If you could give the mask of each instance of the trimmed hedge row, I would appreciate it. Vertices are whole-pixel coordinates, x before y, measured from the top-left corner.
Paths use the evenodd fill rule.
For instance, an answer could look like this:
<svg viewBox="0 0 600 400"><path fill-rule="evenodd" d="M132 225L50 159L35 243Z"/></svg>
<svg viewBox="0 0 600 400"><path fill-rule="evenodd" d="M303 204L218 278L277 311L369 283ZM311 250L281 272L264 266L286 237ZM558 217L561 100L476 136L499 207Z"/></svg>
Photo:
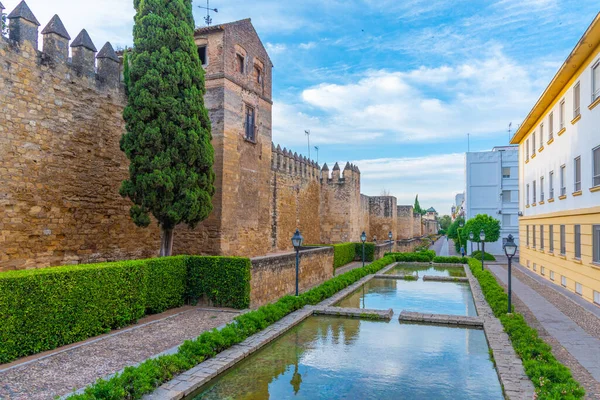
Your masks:
<svg viewBox="0 0 600 400"><path fill-rule="evenodd" d="M356 254L356 245L352 242L347 242L349 243L333 244L334 252L334 269L347 264L354 261Z"/></svg>
<svg viewBox="0 0 600 400"><path fill-rule="evenodd" d="M464 257L452 256L437 256L433 258L433 263L454 263L465 264L468 262L468 258Z"/></svg>
<svg viewBox="0 0 600 400"><path fill-rule="evenodd" d="M475 250L477 251L473 251L470 257L473 258L480 260L481 260L481 251L479 250ZM496 261L496 258L492 255L486 252L485 254L484 252L484 261Z"/></svg>
<svg viewBox="0 0 600 400"><path fill-rule="evenodd" d="M469 259L468 264L474 276L478 279L484 295L494 314L501 322L510 338L515 351L522 359L525 371L535 387L538 399L582 399L585 395L585 391L573 378L569 369L558 361L551 352L551 347L538 337L537 331L528 326L523 316L517 313L507 314L508 302L508 296L489 270L482 271L480 261L473 259Z"/></svg>
<svg viewBox="0 0 600 400"><path fill-rule="evenodd" d="M375 248L375 244L371 242L366 242L365 245L365 260L366 262L370 262L374 261ZM355 242L355 260L362 260L362 242Z"/></svg>
<svg viewBox="0 0 600 400"><path fill-rule="evenodd" d="M69 399L83 400L110 399L114 400L125 399L129 400L140 399L145 394L150 393L162 384L170 380L177 374L190 369L201 362L242 341L279 320L288 314L307 305L314 305L329 297L365 276L376 272L394 261L392 257L385 257L362 268L358 268L331 279L297 297L291 296L284 296L276 302L239 316L219 331L215 329L211 331L205 332L195 339L184 342L176 354L166 355L153 359L149 359L135 367L127 367L122 374L118 374L107 380L100 380L86 388L83 394L74 394Z"/></svg>
<svg viewBox="0 0 600 400"><path fill-rule="evenodd" d="M250 279L250 260L230 257L210 257L178 256L141 260L56 267L33 270L13 271L0 273L0 363L10 362L18 358L83 340L135 322L147 314L159 313L171 308L178 307L189 301L194 302L204 295L218 305L239 308L249 307Z"/></svg>
<svg viewBox="0 0 600 400"><path fill-rule="evenodd" d="M421 251L416 253L386 253L385 256L392 256L396 262L431 262L430 254L423 254Z"/></svg>

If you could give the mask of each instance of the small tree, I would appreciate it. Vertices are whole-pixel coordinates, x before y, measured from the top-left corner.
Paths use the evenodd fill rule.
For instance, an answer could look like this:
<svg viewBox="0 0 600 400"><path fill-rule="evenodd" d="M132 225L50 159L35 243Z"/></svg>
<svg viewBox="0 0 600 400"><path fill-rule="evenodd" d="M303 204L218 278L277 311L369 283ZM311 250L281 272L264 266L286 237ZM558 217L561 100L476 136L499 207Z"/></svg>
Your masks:
<svg viewBox="0 0 600 400"><path fill-rule="evenodd" d="M126 124L126 133L121 139L121 148L130 160L129 179L123 181L120 192L123 197L129 197L133 203L129 214L138 226L147 227L150 223L150 213L156 218L161 230L160 256L172 255L173 230L181 222L193 227L208 216L212 210L214 149L211 144L211 125L204 103L205 86L204 77L193 35L194 25L191 0L133 0L136 13L133 35L134 47L128 54L130 61L128 103L123 114Z"/></svg>
<svg viewBox="0 0 600 400"><path fill-rule="evenodd" d="M423 215L423 210L421 209L420 204L418 198L418 194L417 194L415 199L414 208L414 213Z"/></svg>
<svg viewBox="0 0 600 400"><path fill-rule="evenodd" d="M449 227L452 223L451 217L448 215L443 215L443 216L439 218L440 228L447 231Z"/></svg>
<svg viewBox="0 0 600 400"><path fill-rule="evenodd" d="M478 214L476 217L469 219L461 233L461 239L465 244L467 239L470 240L469 233L473 231L473 242L480 243L480 233L483 228L485 235L485 242L496 242L500 237L500 221L486 214Z"/></svg>

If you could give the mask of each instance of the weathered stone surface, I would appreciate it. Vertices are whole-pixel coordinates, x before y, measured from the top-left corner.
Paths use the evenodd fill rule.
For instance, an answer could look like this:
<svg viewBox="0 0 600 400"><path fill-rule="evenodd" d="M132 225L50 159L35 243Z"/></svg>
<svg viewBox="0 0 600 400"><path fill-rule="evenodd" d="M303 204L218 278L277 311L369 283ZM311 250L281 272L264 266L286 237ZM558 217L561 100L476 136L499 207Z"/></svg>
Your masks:
<svg viewBox="0 0 600 400"><path fill-rule="evenodd" d="M427 275L423 276L423 281L428 281L449 282L469 282L469 279L465 277L461 277L441 276L436 276Z"/></svg>
<svg viewBox="0 0 600 400"><path fill-rule="evenodd" d="M329 306L317 306L313 308L315 314L320 315L329 315L350 317L359 318L374 319L385 320L390 321L393 315L393 309L383 310L366 309L354 308L348 308Z"/></svg>
<svg viewBox="0 0 600 400"><path fill-rule="evenodd" d="M429 323L443 325L453 325L467 327L483 327L483 320L478 317L453 315L439 314L431 314L406 311L403 310L399 316L399 321L412 322Z"/></svg>
<svg viewBox="0 0 600 400"><path fill-rule="evenodd" d="M397 205L397 239L413 239L413 221L414 207L410 205Z"/></svg>

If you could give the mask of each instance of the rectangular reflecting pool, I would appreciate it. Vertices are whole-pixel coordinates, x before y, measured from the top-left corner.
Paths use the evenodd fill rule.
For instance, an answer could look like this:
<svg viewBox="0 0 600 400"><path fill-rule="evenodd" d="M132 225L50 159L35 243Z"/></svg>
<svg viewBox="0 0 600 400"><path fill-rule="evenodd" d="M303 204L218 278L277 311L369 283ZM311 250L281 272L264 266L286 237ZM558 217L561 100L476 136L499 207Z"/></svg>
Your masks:
<svg viewBox="0 0 600 400"><path fill-rule="evenodd" d="M271 399L481 399L491 400L503 399L502 390L489 353L484 331L436 326L401 324L395 319L388 323L346 318L321 316L309 318L257 352L222 374L187 399L200 400L244 399L248 400Z"/></svg>
<svg viewBox="0 0 600 400"><path fill-rule="evenodd" d="M390 275L399 274L409 274L418 275L420 277L427 275L432 276L461 277L467 277L463 267L437 267L434 265L422 266L424 265L398 264L387 272L385 273Z"/></svg>
<svg viewBox="0 0 600 400"><path fill-rule="evenodd" d="M336 306L350 308L381 309L385 310L392 308L396 314L403 310L416 312L472 316L477 315L469 283L424 281L420 279L416 281L410 281L390 279L380 279L374 278L337 303Z"/></svg>

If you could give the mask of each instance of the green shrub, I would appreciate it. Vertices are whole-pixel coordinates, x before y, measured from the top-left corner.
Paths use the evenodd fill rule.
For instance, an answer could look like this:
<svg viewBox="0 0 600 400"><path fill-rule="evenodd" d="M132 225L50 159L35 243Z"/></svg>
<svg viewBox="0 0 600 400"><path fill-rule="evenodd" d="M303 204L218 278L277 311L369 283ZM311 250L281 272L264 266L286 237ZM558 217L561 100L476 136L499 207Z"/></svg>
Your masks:
<svg viewBox="0 0 600 400"><path fill-rule="evenodd" d="M429 257L430 262L431 261L436 257L436 253L435 250L431 250L427 249L428 250L421 250L416 252L419 254L423 254Z"/></svg>
<svg viewBox="0 0 600 400"><path fill-rule="evenodd" d="M484 261L496 261L496 258L492 255L486 252L485 254L484 252ZM475 258L481 260L481 251L479 250L475 250L477 251L473 251L471 255L471 258Z"/></svg>
<svg viewBox="0 0 600 400"><path fill-rule="evenodd" d="M538 337L537 331L528 326L523 316L517 313L508 314L508 296L489 270L482 271L480 260L469 258L468 263L473 274L478 280L484 295L495 316L499 318L511 340L513 346L517 354L521 357L525 371L535 387L538 399L582 399L585 395L585 391L573 378L568 368L561 364L552 354L550 346Z"/></svg>
<svg viewBox="0 0 600 400"><path fill-rule="evenodd" d="M291 296L285 296L274 303L263 306L258 309L236 317L233 322L229 323L220 331L215 329L203 333L195 339L186 341L179 349L177 353L147 360L134 367L127 367L122 373L105 380L101 379L86 388L83 394L73 394L69 399L82 400L110 399L114 400L123 399L131 400L140 399L143 395L151 392L165 382L169 381L177 374L190 369L201 362L236 344L240 343L248 337L262 330L290 313L307 305L315 305L369 274L373 274L394 261L393 257L388 256L374 262L362 268L358 268L331 279L297 297Z"/></svg>
<svg viewBox="0 0 600 400"><path fill-rule="evenodd" d="M468 260L466 257L448 256L450 257L440 256L435 256L433 260L434 263L453 263L466 264Z"/></svg>
<svg viewBox="0 0 600 400"><path fill-rule="evenodd" d="M370 262L374 261L375 245L374 243L370 242L366 242L365 245L365 261ZM356 256L355 260L362 260L362 242L358 242L356 243L355 244L355 250Z"/></svg>
<svg viewBox="0 0 600 400"><path fill-rule="evenodd" d="M394 257L395 262L431 262L430 254L423 254L418 252L416 253L386 253L385 256L389 256Z"/></svg>
<svg viewBox="0 0 600 400"><path fill-rule="evenodd" d="M354 261L356 254L356 245L352 242L348 242L350 243L333 244L334 252L334 269L347 264Z"/></svg>
<svg viewBox="0 0 600 400"><path fill-rule="evenodd" d="M248 308L250 285L250 260L241 258L180 256L141 260L57 267L0 273L0 363L6 363L21 357L80 341L134 323L146 314L157 313L185 304L188 299L194 301L204 294L217 305L241 308Z"/></svg>
<svg viewBox="0 0 600 400"><path fill-rule="evenodd" d="M446 235L447 232L445 231L447 230L441 229L438 231L438 235Z"/></svg>

